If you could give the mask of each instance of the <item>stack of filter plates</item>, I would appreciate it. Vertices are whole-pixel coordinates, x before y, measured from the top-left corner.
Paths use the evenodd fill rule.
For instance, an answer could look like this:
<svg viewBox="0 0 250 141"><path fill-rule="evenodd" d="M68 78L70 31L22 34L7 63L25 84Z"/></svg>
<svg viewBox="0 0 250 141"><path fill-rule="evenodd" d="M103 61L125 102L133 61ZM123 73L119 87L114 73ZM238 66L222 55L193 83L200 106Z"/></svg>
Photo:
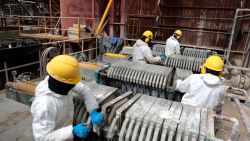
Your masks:
<svg viewBox="0 0 250 141"><path fill-rule="evenodd" d="M142 63L138 62L126 61L124 60L112 65L111 66L108 70L107 77L112 79L110 81L110 86L112 86L118 88L123 93L130 90L134 92L134 93L138 93L138 92L146 94L160 97L165 98L165 90L167 90L167 86L171 86L173 72L173 68L166 67L157 65L147 64Z"/></svg>
<svg viewBox="0 0 250 141"><path fill-rule="evenodd" d="M202 58L207 58L209 55L210 54L212 53L211 50L196 49L194 48L185 48L183 52L183 56L188 56Z"/></svg>
<svg viewBox="0 0 250 141"><path fill-rule="evenodd" d="M173 87L177 86L176 85L176 81L179 80L183 80L189 76L193 74L193 72L189 70L187 70L176 68L174 77L173 81L174 79L173 83Z"/></svg>
<svg viewBox="0 0 250 141"><path fill-rule="evenodd" d="M85 81L80 82L84 84L87 86L91 89L92 94L96 96L98 104L101 105L107 101L116 97L118 89L116 88L111 87L99 84L87 82ZM73 124L77 124L82 122L86 122L88 118L88 114L85 107L84 100L81 98L75 98L74 101L74 117ZM78 95L80 94L75 94Z"/></svg>
<svg viewBox="0 0 250 141"><path fill-rule="evenodd" d="M184 105L180 103L145 95L136 94L135 96L128 101L116 111L116 117L113 121L106 135L107 139L112 139L116 133L118 141L174 141L172 140L181 141L203 141L208 139L207 134L208 125L210 124L208 118L208 113L206 108L200 108Z"/></svg>
<svg viewBox="0 0 250 141"><path fill-rule="evenodd" d="M197 72L200 72L200 69L205 60L205 58L200 58L187 56L177 55L173 55L171 56L166 58L165 65L165 66L170 67L178 68L182 69L189 70Z"/></svg>
<svg viewBox="0 0 250 141"><path fill-rule="evenodd" d="M153 44L153 52L158 52L162 54L163 53L164 54L165 53L165 49L166 45L159 44L155 44L154 46Z"/></svg>

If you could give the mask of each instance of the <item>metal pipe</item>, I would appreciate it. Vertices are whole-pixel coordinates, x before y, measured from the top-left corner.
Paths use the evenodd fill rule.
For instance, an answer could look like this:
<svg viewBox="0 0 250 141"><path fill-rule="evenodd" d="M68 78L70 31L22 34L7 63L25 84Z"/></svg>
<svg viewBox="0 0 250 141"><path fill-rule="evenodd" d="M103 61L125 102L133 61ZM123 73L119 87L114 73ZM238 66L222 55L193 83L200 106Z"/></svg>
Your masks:
<svg viewBox="0 0 250 141"><path fill-rule="evenodd" d="M233 124L231 131L230 137L226 140L228 141L234 141L238 140L239 135L238 132L239 121L235 118L225 116L221 115L214 114L213 116L218 119L219 119L232 122Z"/></svg>
<svg viewBox="0 0 250 141"><path fill-rule="evenodd" d="M110 9L111 5L113 1L114 0L109 0L109 2L106 8L101 20L99 24L95 33L96 37L99 33L101 28L108 13Z"/></svg>
<svg viewBox="0 0 250 141"><path fill-rule="evenodd" d="M223 67L231 69L236 69L244 71L250 71L250 68L246 68L237 66L232 66L226 65Z"/></svg>
<svg viewBox="0 0 250 141"><path fill-rule="evenodd" d="M234 101L239 112L240 112L241 118L247 131L247 136L250 141L250 120L248 116L244 110L238 98L234 98Z"/></svg>
<svg viewBox="0 0 250 141"><path fill-rule="evenodd" d="M245 101L247 100L247 98L243 96L232 94L228 94L230 93L226 94L226 97L233 99L236 98L240 100Z"/></svg>
<svg viewBox="0 0 250 141"><path fill-rule="evenodd" d="M86 38L75 39L71 39L60 41L50 42L46 43L42 43L42 45L47 45L59 43L69 42L73 41L84 40L90 39L94 39L97 37L84 37Z"/></svg>
<svg viewBox="0 0 250 141"><path fill-rule="evenodd" d="M5 69L7 70L7 71L19 68L28 66L32 65L37 64L40 62L38 61L30 63L29 63L22 65L17 66ZM0 72L4 72L6 70L4 69L2 70L0 70Z"/></svg>
<svg viewBox="0 0 250 141"><path fill-rule="evenodd" d="M233 39L235 31L236 24L239 11L250 11L250 9L236 9L234 20L231 32L230 39L227 51L226 53L225 51L227 60L229 60L231 50L232 46Z"/></svg>
<svg viewBox="0 0 250 141"><path fill-rule="evenodd" d="M239 16L236 18L239 18L250 17L250 14L246 14L246 15Z"/></svg>
<svg viewBox="0 0 250 141"><path fill-rule="evenodd" d="M230 90L239 91L243 92L243 95L245 95L247 99L247 102L250 102L250 97L247 92L246 90L238 88L226 86L224 86L225 88L226 89L230 91Z"/></svg>

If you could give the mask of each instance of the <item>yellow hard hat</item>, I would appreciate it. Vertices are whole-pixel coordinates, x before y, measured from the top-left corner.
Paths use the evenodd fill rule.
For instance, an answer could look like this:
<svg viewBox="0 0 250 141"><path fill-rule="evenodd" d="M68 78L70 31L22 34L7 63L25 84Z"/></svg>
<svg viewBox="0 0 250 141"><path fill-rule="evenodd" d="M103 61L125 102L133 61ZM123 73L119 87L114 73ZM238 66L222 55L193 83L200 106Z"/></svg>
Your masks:
<svg viewBox="0 0 250 141"><path fill-rule="evenodd" d="M182 31L180 30L176 30L174 33L180 36L182 36Z"/></svg>
<svg viewBox="0 0 250 141"><path fill-rule="evenodd" d="M81 81L82 77L83 77L81 73L80 74L80 69L79 64L76 59L70 56L66 55L61 55L54 57L47 65L47 71L49 75L58 81L68 84L76 84Z"/></svg>
<svg viewBox="0 0 250 141"><path fill-rule="evenodd" d="M146 43L150 42L149 41L149 40L153 40L153 33L150 31L148 30L144 32L143 35L143 36L147 37L145 40Z"/></svg>
<svg viewBox="0 0 250 141"><path fill-rule="evenodd" d="M201 70L201 73L204 73L202 74L206 73L205 68L207 68L214 71L222 72L224 64L223 60L218 56L214 55L206 59L205 64L204 62L203 66Z"/></svg>

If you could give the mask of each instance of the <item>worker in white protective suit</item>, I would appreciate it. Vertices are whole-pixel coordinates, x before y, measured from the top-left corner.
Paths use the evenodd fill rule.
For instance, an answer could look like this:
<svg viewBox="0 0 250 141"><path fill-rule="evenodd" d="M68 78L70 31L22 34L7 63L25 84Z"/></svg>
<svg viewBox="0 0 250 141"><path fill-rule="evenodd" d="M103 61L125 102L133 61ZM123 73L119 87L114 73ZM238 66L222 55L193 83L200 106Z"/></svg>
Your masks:
<svg viewBox="0 0 250 141"><path fill-rule="evenodd" d="M152 54L152 52L149 46L153 45L152 44L153 37L153 33L152 32L147 30L147 31L144 32L140 40L139 38L133 46L133 61L136 61L144 63L148 63L155 64L165 60L166 58L164 54L156 57L155 58Z"/></svg>
<svg viewBox="0 0 250 141"><path fill-rule="evenodd" d="M73 113L74 109L73 100L73 96L77 96L80 98L84 99L87 110L90 114L91 119L93 125L100 125L103 121L103 115L96 111L98 104L94 95L92 95L90 88L81 83L80 82L82 78L80 71L79 65L76 59L70 56L66 55L59 55L50 61L47 66L47 71L49 75L42 81L38 85L35 92L35 98L31 106L31 111L33 118L33 122L32 124L34 139L38 141L56 141L71 140L76 137L83 139L87 137L89 130L88 126L82 123L75 126L72 125L73 121ZM68 92L71 90L77 94L74 95Z"/></svg>
<svg viewBox="0 0 250 141"><path fill-rule="evenodd" d="M224 64L221 58L217 56L210 56L205 62L202 67L201 70L201 74L194 74L190 76L183 81L181 80L177 80L177 84L176 89L181 92L185 93L181 101L181 103L200 107L208 107L215 108L221 101L223 97L224 93L224 87L221 79L223 67Z"/></svg>
<svg viewBox="0 0 250 141"><path fill-rule="evenodd" d="M180 30L176 30L173 35L174 36L169 37L166 42L165 53L166 57L170 57L171 55L180 54L180 45L178 40L179 40L182 35L182 31Z"/></svg>

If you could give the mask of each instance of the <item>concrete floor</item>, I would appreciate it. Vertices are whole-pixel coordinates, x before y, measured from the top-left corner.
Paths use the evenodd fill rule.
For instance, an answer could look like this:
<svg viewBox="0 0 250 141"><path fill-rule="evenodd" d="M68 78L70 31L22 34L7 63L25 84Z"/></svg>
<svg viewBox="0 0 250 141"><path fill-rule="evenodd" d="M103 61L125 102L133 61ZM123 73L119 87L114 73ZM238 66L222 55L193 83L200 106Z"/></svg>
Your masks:
<svg viewBox="0 0 250 141"><path fill-rule="evenodd" d="M32 118L29 107L23 104L17 102L13 100L6 98L4 91L0 91L0 137L0 141L32 141L33 139L31 123L32 125Z"/></svg>
<svg viewBox="0 0 250 141"><path fill-rule="evenodd" d="M32 141L33 139L31 123L32 123L32 118L29 107L23 104L21 104L17 102L10 99L6 98L4 91L0 91L0 141ZM240 122L239 128L240 136L240 141L248 141L245 129L240 117L240 116L234 103L227 101L226 100L223 111L223 115L224 115L237 118ZM231 129L231 123L226 121L222 121L222 125L217 135L216 136L222 139L226 140L229 136ZM245 106L244 107L250 118L250 108L249 108Z"/></svg>
<svg viewBox="0 0 250 141"><path fill-rule="evenodd" d="M239 132L240 134L239 141L249 141L247 137L247 134L245 128L241 119L240 113L239 113L237 108L235 104L232 102L228 100L225 100L225 103L223 107L222 115L224 115L229 117L233 117L239 120L240 124L239 125ZM229 136L231 131L232 123L227 121L222 121L222 125L219 131L216 136L224 140L227 140ZM246 106L243 103L243 107L246 112L248 116L249 118L250 116L250 108Z"/></svg>

